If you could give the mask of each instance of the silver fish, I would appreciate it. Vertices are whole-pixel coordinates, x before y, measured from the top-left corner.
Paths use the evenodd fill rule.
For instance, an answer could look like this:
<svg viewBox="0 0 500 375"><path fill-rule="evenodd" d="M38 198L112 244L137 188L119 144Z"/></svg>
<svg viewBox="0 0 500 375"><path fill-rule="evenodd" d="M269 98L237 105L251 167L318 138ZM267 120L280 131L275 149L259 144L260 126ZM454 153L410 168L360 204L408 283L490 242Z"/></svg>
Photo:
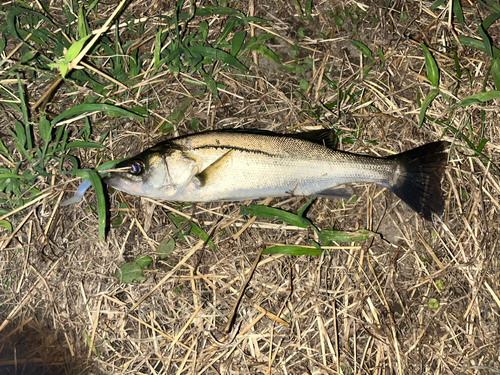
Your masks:
<svg viewBox="0 0 500 375"><path fill-rule="evenodd" d="M268 197L303 196L334 198L345 198L351 196L348 191L339 187L355 183L375 183L389 189L427 220L431 220L433 213L440 216L444 213L444 203L440 182L447 163L447 152L448 142L435 142L395 155L381 158L355 154L336 150L334 130L323 130L284 136L270 131L242 131L213 131L178 137L163 142L117 165L117 169L125 167L125 172L112 172L103 180L106 184L129 194L164 200L194 202L239 201Z"/></svg>

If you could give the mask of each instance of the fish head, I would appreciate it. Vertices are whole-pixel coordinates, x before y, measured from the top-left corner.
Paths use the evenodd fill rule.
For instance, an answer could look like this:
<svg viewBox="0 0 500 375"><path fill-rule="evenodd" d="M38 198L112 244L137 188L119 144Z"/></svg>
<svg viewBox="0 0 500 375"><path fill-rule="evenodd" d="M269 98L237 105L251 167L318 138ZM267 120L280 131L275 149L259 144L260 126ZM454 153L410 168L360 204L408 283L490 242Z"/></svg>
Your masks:
<svg viewBox="0 0 500 375"><path fill-rule="evenodd" d="M193 176L194 161L187 156L182 150L173 147L169 148L163 145L159 145L146 150L139 154L116 165L116 169L123 169L123 171L110 172L108 176L103 179L106 184L116 189L132 195L142 196L157 199L173 200L181 187L186 185Z"/></svg>

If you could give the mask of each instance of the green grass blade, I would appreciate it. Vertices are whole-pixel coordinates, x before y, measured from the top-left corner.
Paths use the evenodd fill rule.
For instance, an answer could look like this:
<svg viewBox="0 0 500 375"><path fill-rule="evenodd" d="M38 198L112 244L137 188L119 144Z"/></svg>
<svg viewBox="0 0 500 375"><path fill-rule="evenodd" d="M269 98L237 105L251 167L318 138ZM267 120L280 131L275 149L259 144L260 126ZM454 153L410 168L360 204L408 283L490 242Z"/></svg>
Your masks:
<svg viewBox="0 0 500 375"><path fill-rule="evenodd" d="M467 47L476 49L483 52L487 53L487 51L482 40L475 39L468 37L459 35L458 38L461 44L462 44ZM493 52L493 57L498 58L500 58L500 49L499 49L495 47L492 48Z"/></svg>
<svg viewBox="0 0 500 375"><path fill-rule="evenodd" d="M77 170L75 174L79 177L90 181L96 192L98 216L99 239L104 240L105 236L107 217L106 202L102 182L97 172L93 170L87 169Z"/></svg>
<svg viewBox="0 0 500 375"><path fill-rule="evenodd" d="M320 238L323 244L328 241L343 242L355 242L364 241L371 238L380 238L380 235L374 232L367 230L360 230L352 232L342 231L337 231L323 230L320 234Z"/></svg>
<svg viewBox="0 0 500 375"><path fill-rule="evenodd" d="M236 56L239 52L244 42L247 32L243 30L238 30L233 36L231 43L231 54L232 56Z"/></svg>
<svg viewBox="0 0 500 375"><path fill-rule="evenodd" d="M107 104L84 104L71 108L65 111L54 119L52 120L51 124L54 125L63 120L69 119L78 116L82 114L87 113L98 111L104 111L116 115L132 117L138 119L143 120L142 116L140 116L126 109Z"/></svg>
<svg viewBox="0 0 500 375"><path fill-rule="evenodd" d="M495 58L494 60L493 58L491 65L491 69L495 84L497 90L500 90L500 58Z"/></svg>
<svg viewBox="0 0 500 375"><path fill-rule="evenodd" d="M305 11L306 17L311 23L313 22L312 13L312 0L306 0L305 3Z"/></svg>
<svg viewBox="0 0 500 375"><path fill-rule="evenodd" d="M286 67L281 62L281 61L277 55L270 49L266 46L261 44L254 44L249 48L259 53L265 57L275 62L284 67Z"/></svg>
<svg viewBox="0 0 500 375"><path fill-rule="evenodd" d="M39 130L41 138L47 143L51 141L52 137L52 130L53 128L49 121L47 120L46 116L41 116L39 119Z"/></svg>
<svg viewBox="0 0 500 375"><path fill-rule="evenodd" d="M497 0L486 0L485 2L481 0L477 0L477 2L487 9L492 12L500 12L500 5Z"/></svg>
<svg viewBox="0 0 500 375"><path fill-rule="evenodd" d="M0 38L0 54L3 53L4 50L6 46L6 39L4 35L3 34Z"/></svg>
<svg viewBox="0 0 500 375"><path fill-rule="evenodd" d="M235 57L224 51L210 47L200 46L192 46L188 49L195 54L199 54L212 60L221 61L225 63L243 71L248 71L248 69L235 58Z"/></svg>
<svg viewBox="0 0 500 375"><path fill-rule="evenodd" d="M285 211L279 209L266 206L256 205L252 205L248 206L241 206L240 211L240 215L244 215L255 216L263 218L272 219L276 219L286 223L292 225L303 228L307 228L310 226L304 223L302 219L298 217L298 215Z"/></svg>
<svg viewBox="0 0 500 375"><path fill-rule="evenodd" d="M422 103L422 105L420 111L420 116L418 126L420 127L422 124L425 118L425 114L428 107L438 94L439 94L440 90L436 88L431 91L427 96Z"/></svg>
<svg viewBox="0 0 500 375"><path fill-rule="evenodd" d="M232 18L228 20L224 29L220 36L214 44L214 47L217 48L226 38L234 28L241 25L242 23L241 19L240 19L236 17L232 17Z"/></svg>
<svg viewBox="0 0 500 375"><path fill-rule="evenodd" d="M186 229L199 238L205 242L206 242L214 251L216 247L208 233L203 230L195 223L191 222ZM180 229L182 226L188 219L182 216L168 215L178 229Z"/></svg>
<svg viewBox="0 0 500 375"><path fill-rule="evenodd" d="M436 9L440 6L444 4L445 0L437 0L428 8L432 11Z"/></svg>
<svg viewBox="0 0 500 375"><path fill-rule="evenodd" d="M13 230L12 224L9 222L5 220L0 220L0 227L2 227L7 230L7 231L9 235L12 234Z"/></svg>
<svg viewBox="0 0 500 375"><path fill-rule="evenodd" d="M31 131L30 127L28 109L26 103L21 81L19 75L20 74L17 74L17 78L19 94L20 99L21 103L21 107L22 111L24 124L25 128L25 132L28 152L32 151L32 146Z"/></svg>
<svg viewBox="0 0 500 375"><path fill-rule="evenodd" d="M461 5L459 0L451 0L453 1L452 6L452 10L453 14L457 17L457 19L464 28L465 26L465 22L463 13Z"/></svg>
<svg viewBox="0 0 500 375"><path fill-rule="evenodd" d="M324 252L320 249L308 247L291 245L281 245L277 246L273 246L266 249L261 254L280 254L296 256L301 256L303 255L316 256L320 255Z"/></svg>
<svg viewBox="0 0 500 375"><path fill-rule="evenodd" d="M6 20L7 28L12 34L12 35L16 37L23 43L31 49L32 48L24 39L19 33L17 28L16 21L17 16L25 13L29 13L33 18L40 18L52 26L57 27L49 18L40 13L27 8L19 7L11 8L7 14Z"/></svg>
<svg viewBox="0 0 500 375"><path fill-rule="evenodd" d="M488 35L486 33L482 25L480 23L478 26L478 31L481 37L482 37L482 41L484 46L484 49L488 55L492 58L494 57L493 51L490 39Z"/></svg>
<svg viewBox="0 0 500 375"><path fill-rule="evenodd" d="M83 48L85 44L85 43L91 36L92 35L88 35L79 40L72 44L70 48L68 50L64 58L64 62L68 63L72 62L79 54Z"/></svg>
<svg viewBox="0 0 500 375"><path fill-rule="evenodd" d="M372 58L372 53L370 49L364 44L358 41L354 40L351 39L350 41L364 56Z"/></svg>
<svg viewBox="0 0 500 375"><path fill-rule="evenodd" d="M484 21L482 23L484 30L486 30L500 18L500 12L495 12L497 13L493 13L486 17Z"/></svg>
<svg viewBox="0 0 500 375"><path fill-rule="evenodd" d="M460 103L461 106L464 107L476 104L487 102L487 101L500 98L500 91L487 91L489 92L484 92L472 95L462 100Z"/></svg>
<svg viewBox="0 0 500 375"><path fill-rule="evenodd" d="M425 63L427 72L427 76L432 85L432 86L437 88L439 85L439 70L436 62L428 48L424 43L420 43L425 56Z"/></svg>

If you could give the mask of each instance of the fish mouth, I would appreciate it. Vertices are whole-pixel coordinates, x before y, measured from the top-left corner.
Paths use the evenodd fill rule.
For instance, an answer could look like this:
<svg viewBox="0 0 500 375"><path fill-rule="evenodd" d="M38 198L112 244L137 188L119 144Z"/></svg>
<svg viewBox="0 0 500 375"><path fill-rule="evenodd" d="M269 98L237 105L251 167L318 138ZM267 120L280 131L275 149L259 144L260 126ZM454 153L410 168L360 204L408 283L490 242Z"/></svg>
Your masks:
<svg viewBox="0 0 500 375"><path fill-rule="evenodd" d="M116 180L117 180L115 176L111 176L113 175L110 173L108 175L101 179L103 183L104 183L109 186L114 187L115 187Z"/></svg>
<svg viewBox="0 0 500 375"><path fill-rule="evenodd" d="M101 179L107 185L117 190L133 195L145 196L149 196L151 191L153 187L149 184L142 181L137 181L132 179L127 175L115 172L112 172L107 176Z"/></svg>
<svg viewBox="0 0 500 375"><path fill-rule="evenodd" d="M133 188L134 182L131 181L126 178L115 172L115 173L111 172L108 176L102 178L102 182L103 182L107 185L115 189L126 192L129 192L133 194Z"/></svg>

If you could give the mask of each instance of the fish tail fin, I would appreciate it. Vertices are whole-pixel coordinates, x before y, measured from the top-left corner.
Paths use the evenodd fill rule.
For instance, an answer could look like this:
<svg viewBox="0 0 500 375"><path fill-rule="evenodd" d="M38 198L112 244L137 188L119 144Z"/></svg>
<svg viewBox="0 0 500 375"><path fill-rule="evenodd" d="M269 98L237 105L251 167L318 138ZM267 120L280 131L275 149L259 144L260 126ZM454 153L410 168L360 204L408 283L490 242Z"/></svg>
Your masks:
<svg viewBox="0 0 500 375"><path fill-rule="evenodd" d="M387 187L420 215L427 220L431 221L433 213L440 217L444 214L445 204L441 188L441 182L448 159L447 149L450 143L441 141L424 145L419 147L387 158L397 160L400 167L400 171L393 185Z"/></svg>

